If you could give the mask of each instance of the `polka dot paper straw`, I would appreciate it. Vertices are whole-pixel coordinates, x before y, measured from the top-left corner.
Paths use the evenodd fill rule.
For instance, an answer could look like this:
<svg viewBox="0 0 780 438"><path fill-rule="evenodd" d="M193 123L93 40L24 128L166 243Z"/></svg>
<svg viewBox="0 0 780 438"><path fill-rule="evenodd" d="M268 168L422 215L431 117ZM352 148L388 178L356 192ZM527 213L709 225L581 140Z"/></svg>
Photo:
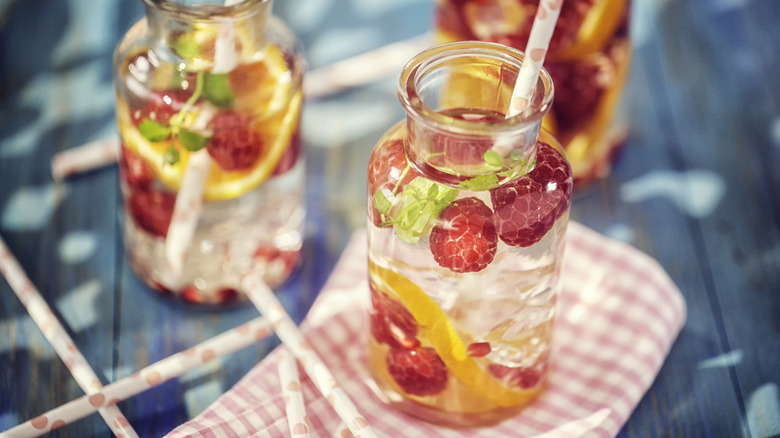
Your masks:
<svg viewBox="0 0 780 438"><path fill-rule="evenodd" d="M339 91L364 85L396 72L409 59L430 45L431 35L425 34L410 39L397 42L340 61L336 63L307 72L303 90L304 95L308 100L324 97ZM52 174L55 180L62 180L68 177L114 163L119 157L119 138L112 136L90 143L74 147L57 153L52 160Z"/></svg>
<svg viewBox="0 0 780 438"><path fill-rule="evenodd" d="M71 373L78 384L85 393L94 397L103 387L101 382L72 340L9 250L2 238L0 238L0 271L27 310L29 314ZM99 412L113 433L118 437L138 437L125 417L116 405L106 405L100 407ZM51 430L65 424L58 422L51 422L46 417L35 420L34 426Z"/></svg>
<svg viewBox="0 0 780 438"><path fill-rule="evenodd" d="M278 372L284 400L288 424L290 432L293 437L300 438L309 437L309 425L306 416L301 384L299 379L298 366L293 356L288 353L285 349L281 349L278 353Z"/></svg>
<svg viewBox="0 0 780 438"><path fill-rule="evenodd" d="M131 375L105 386L92 395L84 396L62 405L0 434L4 437L29 437L40 436L59 426L71 423L87 416L104 407L114 406L118 402L129 398L169 380L180 376L206 363L255 343L271 335L270 325L265 318L258 317L242 325L211 338L187 350L175 354L146 367Z"/></svg>
<svg viewBox="0 0 780 438"><path fill-rule="evenodd" d="M202 205L202 197L211 164L211 158L206 149L204 148L190 155L181 185L178 191L171 220L166 237L166 257L168 270L165 276L165 286L174 289L178 289L178 280L182 271L186 252L190 244L199 218ZM235 50L235 30L229 22L220 25L215 45L213 73L227 73L234 69L237 63L237 54ZM212 106L206 105L194 122L194 128L197 130L206 126L215 112ZM228 7L242 2L244 0L225 0L224 5Z"/></svg>
<svg viewBox="0 0 780 438"><path fill-rule="evenodd" d="M525 51L525 55L512 96L506 117L511 117L521 113L526 109L530 101L532 89L537 82L558 17L564 0L541 0L534 20Z"/></svg>
<svg viewBox="0 0 780 438"><path fill-rule="evenodd" d="M242 288L256 308L268 318L275 333L298 360L322 395L326 398L336 412L355 437L366 438L376 438L375 433L365 418L360 414L355 406L316 353L306 341L302 334L269 287L258 276L250 274L242 279Z"/></svg>
<svg viewBox="0 0 780 438"><path fill-rule="evenodd" d="M78 147L69 149L58 153L52 158L51 167L52 176L55 181L61 181L70 176L88 171L114 163L118 160L120 149L117 139L113 137L109 137L91 142Z"/></svg>
<svg viewBox="0 0 780 438"><path fill-rule="evenodd" d="M166 287L173 289L178 289L178 279L183 268L185 254L193 237L202 206L202 194L205 187L208 174L211 164L211 159L205 148L191 154L183 177L181 186L177 194L171 220L166 237L165 247L169 278L164 281Z"/></svg>

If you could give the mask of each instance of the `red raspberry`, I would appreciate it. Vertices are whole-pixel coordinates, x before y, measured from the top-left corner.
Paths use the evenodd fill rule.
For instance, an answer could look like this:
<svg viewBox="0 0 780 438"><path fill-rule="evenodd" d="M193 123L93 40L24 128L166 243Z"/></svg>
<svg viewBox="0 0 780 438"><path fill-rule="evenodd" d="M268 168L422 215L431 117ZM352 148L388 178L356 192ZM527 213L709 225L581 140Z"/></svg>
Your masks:
<svg viewBox="0 0 780 438"><path fill-rule="evenodd" d="M134 152L129 149L123 144L121 147L121 155L119 161L119 168L120 176L130 188L139 189L149 189L153 180L154 174L152 169L146 161Z"/></svg>
<svg viewBox="0 0 780 438"><path fill-rule="evenodd" d="M148 119L167 126L169 124L170 118L181 110L186 102L192 94L191 90L171 90L153 91L145 106L141 109L131 110L131 118L136 127L143 119Z"/></svg>
<svg viewBox="0 0 780 438"><path fill-rule="evenodd" d="M132 191L128 200L128 209L130 214L135 221L137 225L146 231L156 236L165 237L172 217L176 198L174 194L170 192L156 191Z"/></svg>
<svg viewBox="0 0 780 438"><path fill-rule="evenodd" d="M393 299L386 294L376 289L370 284L372 307L370 313L370 331L377 342L388 344L392 347L405 348L414 348L420 345L416 337L418 330L418 324L409 311L399 302Z"/></svg>
<svg viewBox="0 0 780 438"><path fill-rule="evenodd" d="M603 62L596 60L584 60L575 62L551 62L546 65L555 86L555 103L552 110L559 128L565 132L585 123L593 117L597 106L606 88L609 84L603 79L605 66ZM606 61L606 58L597 58Z"/></svg>
<svg viewBox="0 0 780 438"><path fill-rule="evenodd" d="M208 124L214 128L214 133L207 147L208 152L217 164L226 171L244 170L252 168L258 160L264 148L262 136L251 128L251 119L243 114L231 111L217 113Z"/></svg>
<svg viewBox="0 0 780 438"><path fill-rule="evenodd" d="M505 382L507 385L519 387L525 389L529 389L539 385L547 373L549 364L548 355L543 355L532 365L528 367L510 367L503 365L492 363L488 365L488 371L496 378Z"/></svg>
<svg viewBox="0 0 780 438"><path fill-rule="evenodd" d="M477 343L472 343L467 346L466 354L471 357L483 357L488 355L491 351L491 346L489 342L475 342Z"/></svg>
<svg viewBox="0 0 780 438"><path fill-rule="evenodd" d="M229 288L224 288L220 289L212 296L207 295L202 291L192 286L188 286L183 289L181 296L185 301L196 304L227 304L236 300L239 295L235 289Z"/></svg>
<svg viewBox="0 0 780 438"><path fill-rule="evenodd" d="M502 241L511 246L528 247L539 241L552 227L555 221L569 209L572 186L572 177L571 168L559 152L545 143L539 141L535 168L530 172L504 185L490 190L491 198L495 211L494 218L498 234Z"/></svg>
<svg viewBox="0 0 780 438"><path fill-rule="evenodd" d="M368 167L368 190L369 198L373 199L374 194L379 190L384 189L397 194L401 193L404 187L417 176L420 175L409 164L406 158L403 140L389 140L375 149L371 156ZM382 221L381 216L372 203L369 216L375 226L379 226ZM407 174L400 180L405 170Z"/></svg>
<svg viewBox="0 0 780 438"><path fill-rule="evenodd" d="M444 209L431 232L430 239L430 247L435 261L440 265L458 273L477 272L483 270L493 259L497 250L497 239L496 229L492 219L493 213L487 205L476 197L470 197L457 200Z"/></svg>
<svg viewBox="0 0 780 438"><path fill-rule="evenodd" d="M386 359L389 373L405 393L420 396L430 396L438 394L446 388L448 379L448 371L444 363L432 347L420 347L412 349L391 348Z"/></svg>

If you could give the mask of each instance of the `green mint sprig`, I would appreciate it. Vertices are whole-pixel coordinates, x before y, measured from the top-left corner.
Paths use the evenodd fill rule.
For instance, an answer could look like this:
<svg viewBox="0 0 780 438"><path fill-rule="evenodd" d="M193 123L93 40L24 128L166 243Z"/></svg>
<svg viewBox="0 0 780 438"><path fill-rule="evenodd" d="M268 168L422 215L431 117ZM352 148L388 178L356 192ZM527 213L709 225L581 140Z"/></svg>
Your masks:
<svg viewBox="0 0 780 438"><path fill-rule="evenodd" d="M146 118L139 123L139 130L144 138L151 142L158 142L177 138L183 147L190 152L195 152L207 146L211 137L205 132L197 132L187 129L183 126L186 115L190 111L201 96L207 101L215 106L222 108L228 108L233 106L235 102L235 96L229 84L227 74L219 73L198 72L196 77L195 90L179 112L171 117L167 126L156 121ZM174 146L170 144L163 156L165 163L171 165L176 164L180 159L180 155ZM186 51L186 48L180 48L181 51Z"/></svg>
<svg viewBox="0 0 780 438"><path fill-rule="evenodd" d="M382 223L383 226L392 225L398 237L409 243L415 243L423 236L429 234L440 214L445 208L457 198L459 190L430 180L422 176L418 176L405 186L403 191L392 200L388 199L382 191L377 191L374 196L374 204L379 212L389 219Z"/></svg>
<svg viewBox="0 0 780 438"><path fill-rule="evenodd" d="M485 191L499 186L501 182L512 180L529 172L534 166L528 166L530 161L528 157L523 157L523 150L515 150L510 156L507 170L487 175L482 175L463 181L459 185L461 188L474 191ZM498 170L504 167L504 160L498 152L491 150L487 150L484 155L484 160L488 169Z"/></svg>

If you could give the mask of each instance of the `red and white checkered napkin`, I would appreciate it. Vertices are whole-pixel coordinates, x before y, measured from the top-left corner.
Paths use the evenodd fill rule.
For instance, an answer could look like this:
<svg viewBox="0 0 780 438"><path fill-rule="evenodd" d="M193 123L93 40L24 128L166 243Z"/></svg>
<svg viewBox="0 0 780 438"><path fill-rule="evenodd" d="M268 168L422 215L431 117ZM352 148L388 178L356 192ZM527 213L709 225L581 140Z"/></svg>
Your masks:
<svg viewBox="0 0 780 438"><path fill-rule="evenodd" d="M304 333L361 412L380 436L393 437L599 437L615 436L652 382L685 320L686 308L680 292L656 261L631 247L603 236L577 223L570 223L563 269L564 286L554 343L553 360L549 382L542 394L517 416L493 427L461 430L446 429L413 419L384 406L367 385L365 307L368 301L365 232L355 234L303 325ZM169 437L199 436L291 437L286 420L284 402L277 371L277 350L255 367L239 382L204 412L170 433ZM301 382L312 436L336 436L343 428L339 419L303 372Z"/></svg>

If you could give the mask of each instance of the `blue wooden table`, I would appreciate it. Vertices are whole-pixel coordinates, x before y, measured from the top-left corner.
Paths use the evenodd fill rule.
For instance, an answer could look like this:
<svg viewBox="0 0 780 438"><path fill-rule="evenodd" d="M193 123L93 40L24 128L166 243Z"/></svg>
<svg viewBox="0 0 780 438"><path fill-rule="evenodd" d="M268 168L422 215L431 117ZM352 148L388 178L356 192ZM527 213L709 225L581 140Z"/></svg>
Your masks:
<svg viewBox="0 0 780 438"><path fill-rule="evenodd" d="M627 242L657 259L682 291L688 305L688 319L654 383L620 433L621 437L763 437L780 435L780 53L780 3L776 0L636 0L633 4L634 57L624 106L631 125L630 137L608 178L577 190L571 218L613 238ZM0 233L105 385L258 315L252 306L217 310L189 307L152 293L132 273L123 254L120 196L115 165L54 184L48 166L54 153L114 134L111 52L121 36L144 12L140 0L0 0ZM302 265L291 281L278 291L289 312L300 321L322 286L352 231L364 224L364 174L370 150L381 133L402 116L392 77L307 103L303 127L307 158L307 223ZM429 30L433 1L276 0L275 10L299 35L313 69ZM4 280L0 279L0 432L84 394ZM260 360L278 342L271 338L118 404L140 436L160 436L202 411ZM57 430L54 436L111 436L101 417L94 415Z"/></svg>

